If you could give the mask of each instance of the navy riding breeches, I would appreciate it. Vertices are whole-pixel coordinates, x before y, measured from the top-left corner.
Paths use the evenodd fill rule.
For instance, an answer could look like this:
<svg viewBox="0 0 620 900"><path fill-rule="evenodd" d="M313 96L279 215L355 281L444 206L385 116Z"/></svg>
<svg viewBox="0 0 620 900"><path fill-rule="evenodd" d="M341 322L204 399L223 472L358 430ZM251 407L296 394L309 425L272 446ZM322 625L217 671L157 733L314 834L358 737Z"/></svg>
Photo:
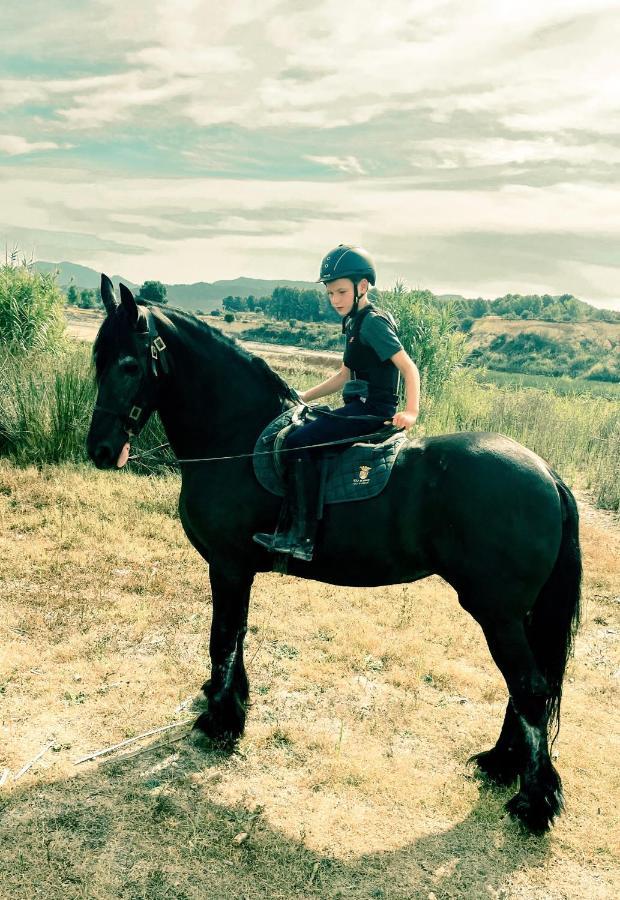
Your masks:
<svg viewBox="0 0 620 900"><path fill-rule="evenodd" d="M355 399L336 409L296 429L287 436L283 446L290 451L298 451L286 453L288 457L306 458L311 457L316 459L321 453L330 449L326 447L319 447L315 449L313 445L349 438L354 439L381 429L385 421L391 420L396 410L389 404L374 404ZM344 445L336 445L334 449L342 449ZM300 449L309 445L309 449Z"/></svg>

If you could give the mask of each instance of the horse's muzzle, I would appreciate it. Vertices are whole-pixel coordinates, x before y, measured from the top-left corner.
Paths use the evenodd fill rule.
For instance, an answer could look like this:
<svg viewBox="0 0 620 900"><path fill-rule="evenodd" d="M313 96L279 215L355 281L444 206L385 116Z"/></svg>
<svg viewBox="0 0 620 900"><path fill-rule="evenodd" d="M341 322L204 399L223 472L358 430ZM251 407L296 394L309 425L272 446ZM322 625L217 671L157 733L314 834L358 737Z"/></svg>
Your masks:
<svg viewBox="0 0 620 900"><path fill-rule="evenodd" d="M120 454L120 450L107 441L100 441L95 444L89 441L87 445L88 456L98 469L104 469L115 468Z"/></svg>

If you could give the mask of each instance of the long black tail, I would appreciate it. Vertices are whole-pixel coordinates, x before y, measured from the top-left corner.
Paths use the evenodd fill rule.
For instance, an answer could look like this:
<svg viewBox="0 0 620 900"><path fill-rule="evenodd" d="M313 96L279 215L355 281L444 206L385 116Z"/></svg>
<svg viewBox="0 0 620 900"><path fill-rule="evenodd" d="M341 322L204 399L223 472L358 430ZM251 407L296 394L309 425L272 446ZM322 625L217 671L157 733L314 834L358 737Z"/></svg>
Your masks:
<svg viewBox="0 0 620 900"><path fill-rule="evenodd" d="M574 638L580 622L580 610L582 566L579 538L579 515L575 498L570 490L556 473L552 472L561 501L563 523L561 544L554 567L549 578L539 593L527 631L529 641L537 663L548 683L551 693L548 708L550 729L555 725L554 740L559 731L562 685L567 663L573 647Z"/></svg>

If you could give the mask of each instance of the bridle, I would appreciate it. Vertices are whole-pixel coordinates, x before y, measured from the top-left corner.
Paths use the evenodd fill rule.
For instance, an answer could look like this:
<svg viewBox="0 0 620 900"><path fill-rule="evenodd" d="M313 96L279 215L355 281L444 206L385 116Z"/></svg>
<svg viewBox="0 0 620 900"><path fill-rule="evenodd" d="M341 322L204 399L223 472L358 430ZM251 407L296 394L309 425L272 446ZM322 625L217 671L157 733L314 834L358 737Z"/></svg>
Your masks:
<svg viewBox="0 0 620 900"><path fill-rule="evenodd" d="M136 339L141 351L136 356L142 372L142 377L139 390L131 404L129 411L110 408L96 403L94 409L114 416L119 419L123 428L130 437L138 436L146 423L153 407L144 405L143 395L145 386L144 381L150 382L150 387L154 389L163 376L168 375L170 370L170 365L166 351L167 347L163 339L157 332L155 318L149 309L145 307L140 309L140 317L144 319L145 328L136 332Z"/></svg>

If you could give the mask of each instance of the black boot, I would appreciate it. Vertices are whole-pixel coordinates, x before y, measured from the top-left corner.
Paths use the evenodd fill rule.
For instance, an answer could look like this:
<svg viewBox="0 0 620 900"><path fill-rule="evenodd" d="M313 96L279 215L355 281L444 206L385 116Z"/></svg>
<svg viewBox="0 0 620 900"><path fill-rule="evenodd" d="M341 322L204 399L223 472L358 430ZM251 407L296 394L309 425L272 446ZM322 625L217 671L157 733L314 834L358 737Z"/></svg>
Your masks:
<svg viewBox="0 0 620 900"><path fill-rule="evenodd" d="M287 486L287 501L291 517L290 527L285 532L272 534L258 533L253 536L253 540L273 553L286 554L305 561L312 561L317 524L317 513L319 486L319 474L313 460L309 458L297 458L292 462L290 479Z"/></svg>

